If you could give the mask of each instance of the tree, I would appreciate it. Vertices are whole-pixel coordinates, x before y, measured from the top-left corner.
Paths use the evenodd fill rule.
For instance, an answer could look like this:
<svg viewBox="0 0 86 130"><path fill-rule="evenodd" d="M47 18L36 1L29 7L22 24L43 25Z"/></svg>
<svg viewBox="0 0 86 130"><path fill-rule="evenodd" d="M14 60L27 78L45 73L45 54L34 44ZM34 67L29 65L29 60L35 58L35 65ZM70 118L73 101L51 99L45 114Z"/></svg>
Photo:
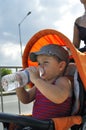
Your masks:
<svg viewBox="0 0 86 130"><path fill-rule="evenodd" d="M12 72L12 70L4 68L2 68L1 67L0 72L1 77L5 75L13 73Z"/></svg>

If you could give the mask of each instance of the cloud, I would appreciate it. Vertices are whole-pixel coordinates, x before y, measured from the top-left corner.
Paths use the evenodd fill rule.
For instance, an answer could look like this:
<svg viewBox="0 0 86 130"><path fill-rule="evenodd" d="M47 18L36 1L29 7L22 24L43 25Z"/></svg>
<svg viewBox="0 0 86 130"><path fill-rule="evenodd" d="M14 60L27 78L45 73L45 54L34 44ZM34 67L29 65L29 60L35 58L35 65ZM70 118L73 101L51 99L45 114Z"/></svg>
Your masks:
<svg viewBox="0 0 86 130"><path fill-rule="evenodd" d="M20 45L20 44L18 23L19 24L20 23L29 11L31 11L31 14L25 18L20 27L21 31L21 39L23 47L24 48L30 38L37 32L43 29L50 28L52 28L60 31L70 38L72 41L73 29L73 25L76 18L77 17L83 12L83 7L79 0L56 0L33 0L14 0L10 1L6 0L4 1L0 0L0 6L1 4L0 11L0 55L1 65L21 65Z"/></svg>
<svg viewBox="0 0 86 130"><path fill-rule="evenodd" d="M17 65L21 65L21 55L19 45L15 45L17 44L13 45L15 44L8 42L2 46L0 43L0 57L1 63L0 61L0 66L12 65L13 66Z"/></svg>

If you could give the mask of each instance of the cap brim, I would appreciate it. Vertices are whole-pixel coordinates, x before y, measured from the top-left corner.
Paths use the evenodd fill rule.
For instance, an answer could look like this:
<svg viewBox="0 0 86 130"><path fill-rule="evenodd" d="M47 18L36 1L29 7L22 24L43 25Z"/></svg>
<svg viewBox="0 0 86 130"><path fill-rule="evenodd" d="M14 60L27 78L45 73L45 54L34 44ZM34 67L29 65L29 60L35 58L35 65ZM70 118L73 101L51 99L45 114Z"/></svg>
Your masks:
<svg viewBox="0 0 86 130"><path fill-rule="evenodd" d="M38 61L37 60L37 56L40 55L45 54L45 53L38 51L40 52L37 52L33 53L35 52L30 53L30 57L29 55L31 61L34 62Z"/></svg>

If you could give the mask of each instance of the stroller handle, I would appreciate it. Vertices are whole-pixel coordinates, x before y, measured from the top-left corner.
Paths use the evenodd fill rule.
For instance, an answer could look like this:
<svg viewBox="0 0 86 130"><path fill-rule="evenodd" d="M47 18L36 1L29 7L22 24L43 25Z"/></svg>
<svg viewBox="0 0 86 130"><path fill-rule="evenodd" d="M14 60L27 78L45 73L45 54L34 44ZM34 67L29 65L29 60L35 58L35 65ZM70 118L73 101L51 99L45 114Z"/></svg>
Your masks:
<svg viewBox="0 0 86 130"><path fill-rule="evenodd" d="M40 130L53 130L54 126L53 121L51 120L46 120L48 121L43 120L39 120L32 117L31 116L17 115L5 113L0 113L0 122L7 123L14 123L18 125L20 125L24 127L29 127L27 126L34 128L36 128Z"/></svg>

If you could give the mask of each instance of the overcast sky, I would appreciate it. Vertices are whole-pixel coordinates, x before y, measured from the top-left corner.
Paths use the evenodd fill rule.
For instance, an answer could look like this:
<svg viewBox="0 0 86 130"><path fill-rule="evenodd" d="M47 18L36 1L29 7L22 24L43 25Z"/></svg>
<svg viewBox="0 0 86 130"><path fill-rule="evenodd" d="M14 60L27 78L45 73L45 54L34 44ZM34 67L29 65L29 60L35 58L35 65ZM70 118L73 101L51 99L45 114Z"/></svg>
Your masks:
<svg viewBox="0 0 86 130"><path fill-rule="evenodd" d="M27 16L24 20L20 25L21 33L21 39L23 47L24 48L29 39L37 32L43 29L48 29L46 28L52 29L50 28L55 29L63 33L72 41L73 29L74 22L76 18L84 13L84 9L82 3L81 5L80 0L0 0L0 65L3 66L7 65L9 66L22 65L21 60L20 42L19 39L19 30L18 25L23 19L26 16L29 11L31 11L31 14Z"/></svg>

